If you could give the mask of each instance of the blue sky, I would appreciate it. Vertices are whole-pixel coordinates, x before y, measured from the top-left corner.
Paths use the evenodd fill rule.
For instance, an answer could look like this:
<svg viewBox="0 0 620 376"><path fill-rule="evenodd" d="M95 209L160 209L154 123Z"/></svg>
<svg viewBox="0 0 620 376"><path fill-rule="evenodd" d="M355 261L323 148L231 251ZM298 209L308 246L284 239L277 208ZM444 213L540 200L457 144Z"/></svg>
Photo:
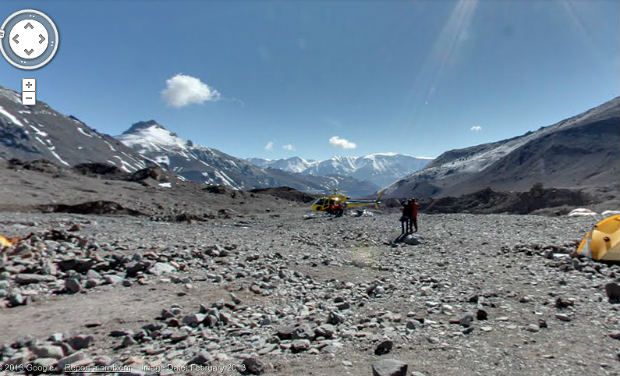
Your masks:
<svg viewBox="0 0 620 376"><path fill-rule="evenodd" d="M137 121L155 119L182 136L236 156L276 158L298 155L310 159L391 151L420 156L436 156L449 149L508 138L550 124L600 104L620 94L620 1L392 1L384 2L362 1L222 2L200 1L1 1L0 19L23 7L43 10L56 22L60 33L60 49L51 64L34 72L21 71L0 61L0 85L18 90L23 76L38 79L38 97L63 113L75 115L95 129L115 136ZM162 97L168 82L172 87ZM271 141L271 151L264 148Z"/></svg>

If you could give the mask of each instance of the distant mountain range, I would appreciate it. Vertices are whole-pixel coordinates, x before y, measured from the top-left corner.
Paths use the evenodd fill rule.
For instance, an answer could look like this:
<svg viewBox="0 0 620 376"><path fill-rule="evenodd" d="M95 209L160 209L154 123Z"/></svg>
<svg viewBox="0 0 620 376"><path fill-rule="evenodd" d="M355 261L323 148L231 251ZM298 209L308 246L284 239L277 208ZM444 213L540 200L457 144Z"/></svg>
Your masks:
<svg viewBox="0 0 620 376"><path fill-rule="evenodd" d="M337 189L345 191L352 195L369 195L380 187L368 182L362 182L348 176L313 176L267 167L259 167L245 160L234 157L215 149L195 144L180 137L155 121L149 121L136 123L121 135L116 138L146 159L153 161L171 170L184 179L207 184L222 185L237 189L247 189L286 186L302 191L318 193L331 191Z"/></svg>
<svg viewBox="0 0 620 376"><path fill-rule="evenodd" d="M23 106L17 92L0 87L0 159L18 158L23 160L46 159L62 166L70 166L90 162L100 162L113 165L126 172L134 172L150 165L158 164L175 173L182 179L208 184L224 185L237 189L247 189L286 186L306 192L322 193L337 189L354 196L370 195L387 185L384 197L425 197L458 196L489 187L497 191L525 191L539 181L547 187L569 188L598 187L618 190L620 178L620 97L553 125L509 139L445 152L434 160L389 153L352 157L335 157L322 161L305 160L299 157L277 160L252 159L248 160L233 157L218 150L194 144L180 137L154 121L136 123L117 139L94 130L75 117L63 115L41 101L36 106Z"/></svg>
<svg viewBox="0 0 620 376"><path fill-rule="evenodd" d="M319 161L305 160L299 157L294 157L285 159L271 160L256 158L247 159L252 163L262 168L275 168L287 171L316 176L344 176L354 178L361 181L368 181L380 187L386 186L401 178L425 167L432 159L393 153L376 153L358 157L336 156L326 160Z"/></svg>
<svg viewBox="0 0 620 376"><path fill-rule="evenodd" d="M457 196L489 187L495 190L512 191L526 191L535 183L539 182L548 187L580 188L585 187L617 187L620 182L620 96L595 108L550 126L509 139L462 149L451 150L442 154L425 168L406 177L389 186L385 193L385 197L403 197L416 196L420 197Z"/></svg>
<svg viewBox="0 0 620 376"><path fill-rule="evenodd" d="M17 158L23 160L45 159L66 167L89 162L99 162L113 165L126 172L133 172L151 165L158 164L174 172L182 179L208 184L218 184L240 189L245 189L287 186L306 192L323 193L338 189L353 195L367 196L380 188L371 183L344 176L310 176L268 168L260 168L244 160L233 157L218 150L197 145L185 140L153 121L136 123L117 139L94 130L75 117L62 115L40 100L35 106L22 106L19 93L0 87L0 159Z"/></svg>

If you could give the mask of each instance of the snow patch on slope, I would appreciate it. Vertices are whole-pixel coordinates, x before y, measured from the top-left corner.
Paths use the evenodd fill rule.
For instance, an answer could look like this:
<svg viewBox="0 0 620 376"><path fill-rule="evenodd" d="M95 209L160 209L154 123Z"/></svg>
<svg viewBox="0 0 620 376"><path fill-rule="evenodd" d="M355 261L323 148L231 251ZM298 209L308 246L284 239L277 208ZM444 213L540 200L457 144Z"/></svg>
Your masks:
<svg viewBox="0 0 620 376"><path fill-rule="evenodd" d="M0 114L7 118L12 123L21 127L23 127L24 126L22 122L21 122L12 114L6 110L1 106L0 107Z"/></svg>

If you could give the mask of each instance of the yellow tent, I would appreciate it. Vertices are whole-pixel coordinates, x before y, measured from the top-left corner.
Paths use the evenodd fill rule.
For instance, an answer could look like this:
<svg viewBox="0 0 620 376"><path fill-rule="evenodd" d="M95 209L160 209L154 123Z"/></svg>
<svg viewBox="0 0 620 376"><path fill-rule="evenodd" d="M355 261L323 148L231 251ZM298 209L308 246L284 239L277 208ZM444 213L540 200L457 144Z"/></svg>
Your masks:
<svg viewBox="0 0 620 376"><path fill-rule="evenodd" d="M595 225L592 231L589 231L581 242L578 248L577 253L591 258L595 260L614 261L620 261L620 215L615 215L602 220Z"/></svg>
<svg viewBox="0 0 620 376"><path fill-rule="evenodd" d="M11 240L0 235L0 249L4 247L10 247L12 244Z"/></svg>

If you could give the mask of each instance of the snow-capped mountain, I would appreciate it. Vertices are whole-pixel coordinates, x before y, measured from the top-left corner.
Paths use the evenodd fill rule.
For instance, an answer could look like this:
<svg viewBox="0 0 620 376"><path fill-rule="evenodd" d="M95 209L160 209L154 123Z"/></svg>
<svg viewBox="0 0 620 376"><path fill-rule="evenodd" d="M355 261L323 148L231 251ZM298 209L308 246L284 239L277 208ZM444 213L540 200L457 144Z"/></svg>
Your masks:
<svg viewBox="0 0 620 376"><path fill-rule="evenodd" d="M250 164L214 149L194 144L178 136L153 120L133 124L130 128L121 135L117 139L143 156L155 161L188 180L197 181L208 184L223 185L238 189L270 186L273 182L270 176L261 169Z"/></svg>
<svg viewBox="0 0 620 376"><path fill-rule="evenodd" d="M258 166L276 168L292 172L298 172L309 175L320 176L331 176L335 175L351 177L361 181L368 181L380 187L385 186L407 175L424 168L432 159L393 153L376 153L358 157L335 156L329 159L320 161L308 161L298 157L275 160L269 160L257 158L252 158L248 160Z"/></svg>
<svg viewBox="0 0 620 376"><path fill-rule="evenodd" d="M117 139L144 157L158 163L188 180L209 184L223 185L238 189L246 189L285 186L308 192L326 192L336 189L344 190L353 195L367 195L378 189L374 184L362 183L352 178L344 177L316 177L296 173L294 169L287 171L270 168L270 166L260 167L245 160L233 157L216 149L194 144L178 136L153 120L140 122L133 125Z"/></svg>
<svg viewBox="0 0 620 376"><path fill-rule="evenodd" d="M146 167L147 163L141 156L112 137L95 131L73 116L66 116L54 110L43 102L38 101L35 106L25 106L21 104L21 95L11 90L0 87L0 159L18 158L23 160L46 159L62 166L71 166L82 163L93 162L100 162L114 165L127 172L133 172Z"/></svg>
<svg viewBox="0 0 620 376"><path fill-rule="evenodd" d="M301 173L305 171L309 167L312 165L313 161L308 161L302 158L298 157L293 157L285 159L272 160L257 158L249 158L248 161L259 167L266 168L272 168L279 169L290 172Z"/></svg>
<svg viewBox="0 0 620 376"><path fill-rule="evenodd" d="M459 195L476 191L488 187L499 190L528 190L535 182L540 182L549 187L568 188L595 186L604 187L619 183L620 175L620 96L597 107L553 125L509 139L462 149L450 150L441 155L425 168L393 184L386 189L385 197L432 196Z"/></svg>

